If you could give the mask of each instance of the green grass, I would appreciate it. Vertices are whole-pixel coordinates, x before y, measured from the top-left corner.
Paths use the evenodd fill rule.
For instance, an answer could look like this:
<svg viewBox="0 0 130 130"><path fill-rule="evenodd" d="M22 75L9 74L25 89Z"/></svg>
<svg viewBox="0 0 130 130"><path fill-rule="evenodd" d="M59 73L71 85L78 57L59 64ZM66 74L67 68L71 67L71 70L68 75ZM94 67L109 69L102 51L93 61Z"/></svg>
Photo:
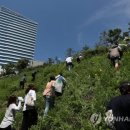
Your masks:
<svg viewBox="0 0 130 130"><path fill-rule="evenodd" d="M121 62L121 66L119 71L115 71L115 70L108 59L105 53L103 54L93 56L88 58L84 58L80 64L74 63L74 67L72 71L67 71L65 67L65 62L58 65L50 65L50 66L35 68L39 71L37 75L36 80L34 83L37 89L37 101L36 106L40 117L38 121L38 125L32 127L31 130L102 130L106 130L106 126L103 119L99 125L95 126L90 122L90 116L94 113L101 113L102 117L104 117L105 110L107 102L114 96L119 95L119 91L118 91L117 87L121 81L128 80L130 79L130 62L129 58L130 52L125 53ZM48 116L49 117L43 118L44 100L42 94L46 84L48 81L51 74L57 75L57 74L62 71L67 81L67 85L66 85L64 93L62 97L56 98L55 108L49 111ZM15 94L18 96L24 96L24 90L20 90L18 87L20 77L21 77L24 72L17 76L0 79L0 105L1 109L0 114L0 122L4 115L6 107L6 101L7 97L11 94ZM16 114L16 121L14 125L17 130L19 130L21 124L22 116L22 110ZM31 70L26 70L27 78L27 84L31 83Z"/></svg>

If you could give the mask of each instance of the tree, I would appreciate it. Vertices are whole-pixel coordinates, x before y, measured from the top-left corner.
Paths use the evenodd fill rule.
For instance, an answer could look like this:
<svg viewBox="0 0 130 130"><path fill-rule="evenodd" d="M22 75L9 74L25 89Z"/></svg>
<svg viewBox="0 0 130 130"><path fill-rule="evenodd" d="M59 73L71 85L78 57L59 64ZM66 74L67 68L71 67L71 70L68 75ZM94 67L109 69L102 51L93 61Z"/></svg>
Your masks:
<svg viewBox="0 0 130 130"><path fill-rule="evenodd" d="M100 33L99 42L98 44L102 45L106 45L108 41L107 42L108 37L108 33L106 31L102 31L104 32Z"/></svg>
<svg viewBox="0 0 130 130"><path fill-rule="evenodd" d="M122 39L121 32L123 31L119 28L114 28L116 29L111 29L107 31L102 32L100 35L100 44L106 44L110 43L113 44L119 40Z"/></svg>
<svg viewBox="0 0 130 130"><path fill-rule="evenodd" d="M74 55L75 51L71 48L68 48L66 52L66 56L68 57Z"/></svg>
<svg viewBox="0 0 130 130"><path fill-rule="evenodd" d="M55 63L58 64L60 63L60 57L59 59L56 55L55 59Z"/></svg>
<svg viewBox="0 0 130 130"><path fill-rule="evenodd" d="M123 32L123 38L124 38L129 36L129 32Z"/></svg>
<svg viewBox="0 0 130 130"><path fill-rule="evenodd" d="M11 74L15 73L14 72L14 69L15 65L11 62L7 63L9 64L2 65L3 72L4 72L4 70L6 75Z"/></svg>
<svg viewBox="0 0 130 130"><path fill-rule="evenodd" d="M128 31L130 34L130 21L128 24L129 28L128 26Z"/></svg>
<svg viewBox="0 0 130 130"><path fill-rule="evenodd" d="M53 58L48 58L48 64L53 64L54 62Z"/></svg>
<svg viewBox="0 0 130 130"><path fill-rule="evenodd" d="M121 35L121 31L122 33L121 29L117 28L116 29L110 30L108 32L108 37L107 41L113 43L116 41L118 41L122 36Z"/></svg>
<svg viewBox="0 0 130 130"><path fill-rule="evenodd" d="M83 51L87 51L89 48L89 46L85 44L82 49Z"/></svg>
<svg viewBox="0 0 130 130"><path fill-rule="evenodd" d="M16 68L20 71L24 69L28 66L29 60L25 58L23 58L19 60L18 61L16 64Z"/></svg>

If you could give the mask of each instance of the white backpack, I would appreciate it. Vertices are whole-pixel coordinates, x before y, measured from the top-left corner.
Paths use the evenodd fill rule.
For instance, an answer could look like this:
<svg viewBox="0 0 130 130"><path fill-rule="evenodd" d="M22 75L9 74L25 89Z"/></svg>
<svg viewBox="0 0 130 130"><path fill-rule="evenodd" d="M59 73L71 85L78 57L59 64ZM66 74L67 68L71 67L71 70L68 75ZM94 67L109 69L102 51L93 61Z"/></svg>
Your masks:
<svg viewBox="0 0 130 130"><path fill-rule="evenodd" d="M55 91L61 93L62 93L63 87L63 82L61 80L57 79L56 79L55 83L54 87L55 85Z"/></svg>
<svg viewBox="0 0 130 130"><path fill-rule="evenodd" d="M34 106L34 104L35 106L34 101L31 95L31 94L27 93L29 94L27 94L26 105L30 106Z"/></svg>

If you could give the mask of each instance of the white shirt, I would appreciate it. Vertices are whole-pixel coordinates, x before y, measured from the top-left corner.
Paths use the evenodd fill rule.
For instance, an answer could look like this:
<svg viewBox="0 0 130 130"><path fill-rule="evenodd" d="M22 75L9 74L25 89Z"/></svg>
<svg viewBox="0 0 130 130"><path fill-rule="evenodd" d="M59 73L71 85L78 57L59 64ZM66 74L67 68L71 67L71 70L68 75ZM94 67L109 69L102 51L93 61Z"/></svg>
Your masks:
<svg viewBox="0 0 130 130"><path fill-rule="evenodd" d="M15 117L15 113L18 109L19 111L21 107L21 102L20 100L17 107L15 103L10 104L8 108L7 107L5 115L0 125L0 128L5 128L9 126L10 124L11 126L13 122Z"/></svg>
<svg viewBox="0 0 130 130"><path fill-rule="evenodd" d="M24 101L23 111L26 111L26 106L27 98L28 94L31 95L32 98L35 102L36 100L36 92L34 90L30 90L25 96Z"/></svg>
<svg viewBox="0 0 130 130"><path fill-rule="evenodd" d="M68 63L72 62L73 57L72 59L72 57L67 57L65 61Z"/></svg>
<svg viewBox="0 0 130 130"><path fill-rule="evenodd" d="M80 54L79 58L81 59L82 57Z"/></svg>

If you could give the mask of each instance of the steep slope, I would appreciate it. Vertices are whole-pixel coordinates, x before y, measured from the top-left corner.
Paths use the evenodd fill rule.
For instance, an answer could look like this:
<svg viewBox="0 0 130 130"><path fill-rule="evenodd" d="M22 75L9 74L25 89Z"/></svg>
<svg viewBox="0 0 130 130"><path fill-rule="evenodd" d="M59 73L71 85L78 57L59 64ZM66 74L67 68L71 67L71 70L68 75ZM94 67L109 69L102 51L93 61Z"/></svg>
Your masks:
<svg viewBox="0 0 130 130"><path fill-rule="evenodd" d="M80 64L74 63L74 68L70 71L66 70L65 66L66 65L62 63L58 65L53 65L44 67L36 68L39 72L38 71L37 77L35 83L37 90L37 104L36 104L39 114L39 118L38 125L31 128L31 130L88 130L95 130L99 129L101 130L106 129L105 125L104 120L105 107L107 103L111 98L111 97L115 96L119 94L119 92L117 88L120 82L126 80L130 80L130 69L129 52L125 53L121 62L121 67L119 71L115 71L109 60L107 58L106 54L96 55L90 58L84 58ZM55 108L49 111L48 116L49 117L43 118L44 104L44 100L42 96L42 92L49 78L50 74L58 75L57 74L62 71L64 76L67 80L67 84L63 96L56 98ZM0 96L0 105L1 109L0 114L1 121L5 111L6 97L10 94L15 94L19 96L24 96L24 90L19 90L18 85L18 81L20 76L9 78L5 78L0 80L0 89L1 87ZM102 117L101 124L94 126L90 120L90 116L95 113L100 113ZM22 116L22 112L17 113L15 126L17 130L19 129L21 122ZM31 70L26 71L28 79L28 83L31 83Z"/></svg>

